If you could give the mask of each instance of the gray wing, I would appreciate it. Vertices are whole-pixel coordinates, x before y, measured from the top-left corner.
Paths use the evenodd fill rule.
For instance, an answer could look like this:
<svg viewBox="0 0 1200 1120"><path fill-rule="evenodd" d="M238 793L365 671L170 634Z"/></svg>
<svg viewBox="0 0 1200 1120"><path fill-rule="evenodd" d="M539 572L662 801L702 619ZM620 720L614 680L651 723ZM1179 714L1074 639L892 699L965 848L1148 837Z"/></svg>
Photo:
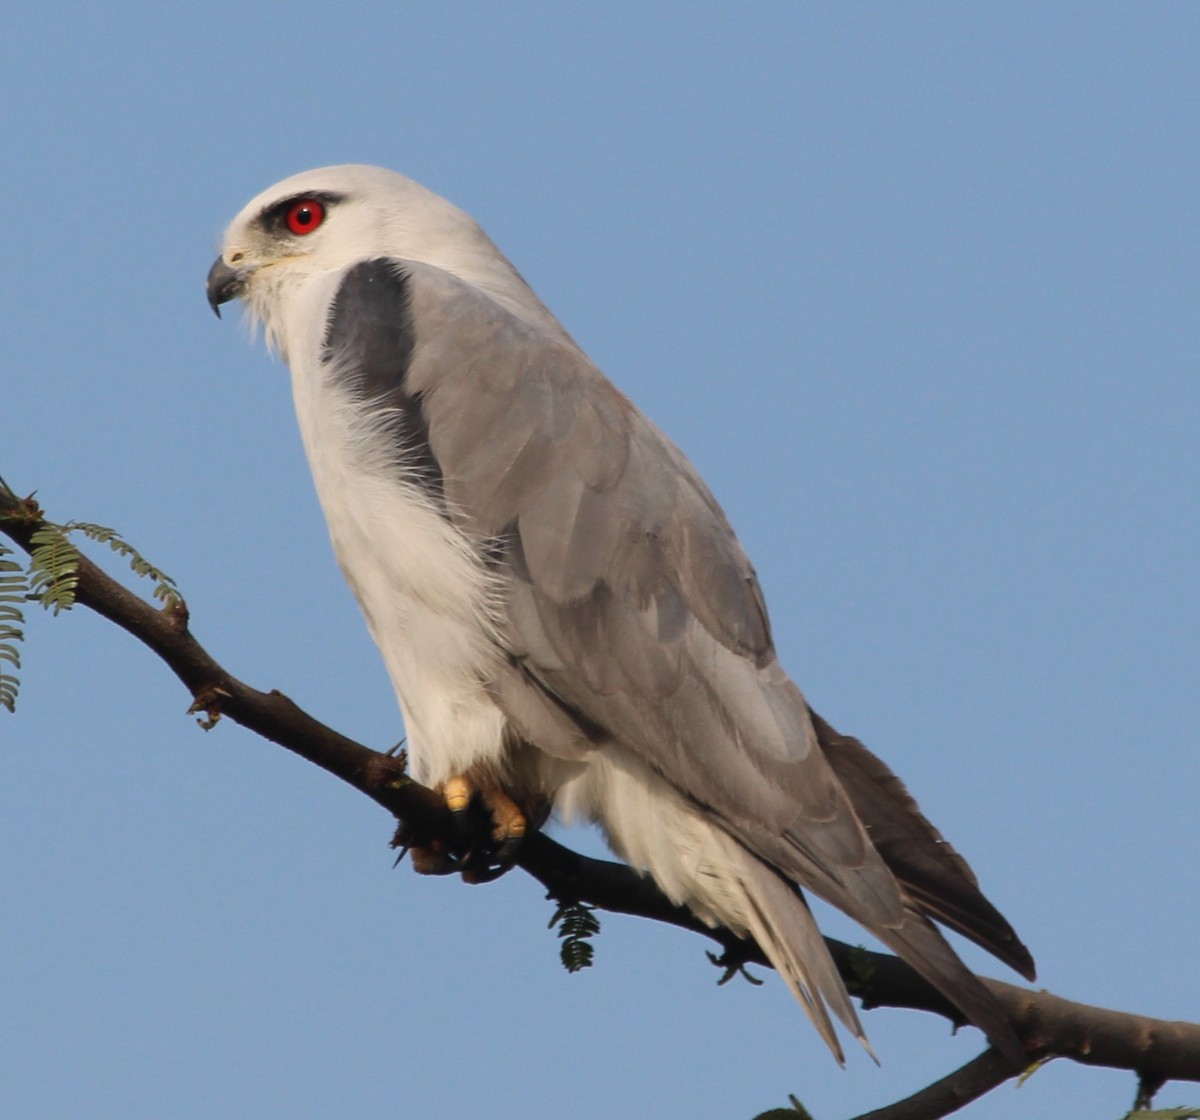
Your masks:
<svg viewBox="0 0 1200 1120"><path fill-rule="evenodd" d="M604 739L617 740L720 821L729 833L792 882L807 886L860 921L917 968L997 1042L1011 1048L1011 1034L999 1009L925 918L920 897L906 894L870 838L820 745L806 701L776 660L758 580L722 512L691 464L569 341L525 324L473 289L437 270L403 262L415 336L404 389L417 403L448 511L477 542L506 582L505 636L511 660L496 692L514 722L538 747L571 756Z"/></svg>

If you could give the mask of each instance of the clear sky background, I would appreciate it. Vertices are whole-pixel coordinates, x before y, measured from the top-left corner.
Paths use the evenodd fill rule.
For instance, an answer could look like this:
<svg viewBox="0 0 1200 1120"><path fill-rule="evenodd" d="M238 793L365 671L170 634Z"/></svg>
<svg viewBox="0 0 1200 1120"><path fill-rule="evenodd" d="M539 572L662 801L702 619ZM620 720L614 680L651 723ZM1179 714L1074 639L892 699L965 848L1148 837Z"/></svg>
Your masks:
<svg viewBox="0 0 1200 1120"><path fill-rule="evenodd" d="M203 282L224 225L249 197L289 173L333 162L375 162L405 171L475 214L589 353L699 463L760 571L782 657L820 712L892 763L1036 953L1043 985L1063 996L1169 1018L1200 1017L1198 566L1200 6L1172 4L210 4L191 8L114 3L24 6L7 12L0 50L3 227L0 473L57 517L114 525L181 583L201 642L252 685L281 689L346 734L384 748L402 735L391 689L329 550L295 429L286 370L204 304ZM326 775L227 722L203 735L185 713L189 698L150 653L85 611L31 620L18 716L0 720L0 1115L29 1120L645 1117L744 1119L797 1093L818 1120L839 1120L912 1091L972 1057L981 1040L925 1015L880 1010L865 1017L882 1069L857 1052L840 1072L777 979L719 988L699 937L607 916L592 971L568 977L546 924L553 908L520 872L479 889L391 869L389 817ZM967 1110L970 1118L1119 1117L1133 1097L1132 1077L1057 1064ZM1197 1087L1174 1085L1159 1103L1197 1103ZM1004 969L968 946L965 957L991 976ZM827 930L857 939L852 925L829 916Z"/></svg>

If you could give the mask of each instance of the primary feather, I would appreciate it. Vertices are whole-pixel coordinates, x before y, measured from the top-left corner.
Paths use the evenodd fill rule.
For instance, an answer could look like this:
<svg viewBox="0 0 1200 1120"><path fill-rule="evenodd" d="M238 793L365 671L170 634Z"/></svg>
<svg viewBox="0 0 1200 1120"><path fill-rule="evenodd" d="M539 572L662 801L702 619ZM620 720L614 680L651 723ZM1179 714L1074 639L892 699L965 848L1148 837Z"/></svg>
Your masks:
<svg viewBox="0 0 1200 1120"><path fill-rule="evenodd" d="M366 166L307 171L263 192L233 220L209 280L212 301L241 296L289 364L302 436L339 562L387 664L403 711L415 776L432 785L474 766L487 766L512 788L548 801L562 816L600 822L614 850L703 920L759 942L840 1060L830 1012L861 1040L864 1034L799 888L808 888L851 915L923 974L1016 1061L1021 1050L1001 1010L935 929L931 917L959 931L1032 978L1032 959L1004 920L981 894L967 865L924 818L898 779L857 741L840 735L813 713L777 660L758 582L721 509L687 458L596 369L478 226L459 210L401 175ZM285 216L308 199L324 214L312 231L293 233Z"/></svg>

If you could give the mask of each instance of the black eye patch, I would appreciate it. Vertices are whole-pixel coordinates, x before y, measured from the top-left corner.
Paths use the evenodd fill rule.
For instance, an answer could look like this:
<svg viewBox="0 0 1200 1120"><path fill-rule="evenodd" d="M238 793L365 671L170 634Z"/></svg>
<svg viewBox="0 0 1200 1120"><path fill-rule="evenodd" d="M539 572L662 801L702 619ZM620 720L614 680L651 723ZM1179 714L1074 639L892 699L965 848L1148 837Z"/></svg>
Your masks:
<svg viewBox="0 0 1200 1120"><path fill-rule="evenodd" d="M257 220L258 224L267 231L282 235L293 236L297 233L289 219L297 204L306 201L313 201L322 205L326 214L348 197L342 193L310 190L295 193L264 207Z"/></svg>

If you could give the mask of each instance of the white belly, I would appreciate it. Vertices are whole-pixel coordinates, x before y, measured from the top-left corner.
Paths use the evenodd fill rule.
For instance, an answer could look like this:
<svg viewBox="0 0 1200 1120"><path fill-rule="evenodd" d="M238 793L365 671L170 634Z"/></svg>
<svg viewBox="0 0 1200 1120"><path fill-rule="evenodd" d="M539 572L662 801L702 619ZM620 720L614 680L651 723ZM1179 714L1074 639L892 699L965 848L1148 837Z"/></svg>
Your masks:
<svg viewBox="0 0 1200 1120"><path fill-rule="evenodd" d="M402 452L379 422L353 404L337 388L302 378L293 371L293 388L301 433L338 562L358 601L394 684L406 726L408 755L415 780L433 785L480 762L499 764L503 751L504 718L483 686L499 650L489 608L494 589L490 575L463 536L439 513L416 483L406 480Z"/></svg>

